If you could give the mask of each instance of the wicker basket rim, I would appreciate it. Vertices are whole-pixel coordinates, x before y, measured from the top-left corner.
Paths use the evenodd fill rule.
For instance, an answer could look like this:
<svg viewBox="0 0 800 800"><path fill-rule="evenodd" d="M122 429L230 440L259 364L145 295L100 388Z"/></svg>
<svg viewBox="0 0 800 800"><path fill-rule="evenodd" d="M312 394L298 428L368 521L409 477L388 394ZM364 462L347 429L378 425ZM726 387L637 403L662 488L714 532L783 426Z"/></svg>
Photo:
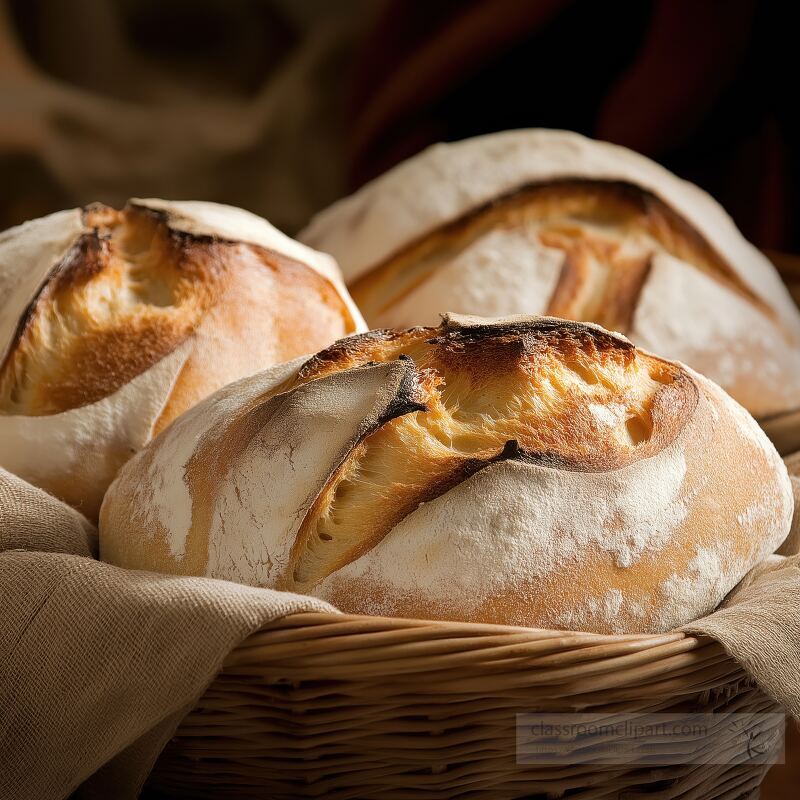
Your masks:
<svg viewBox="0 0 800 800"><path fill-rule="evenodd" d="M322 638L330 639L332 633L356 641L368 637L373 642L383 634L389 635L394 643L405 630L412 641L444 639L461 641L461 649L481 649L487 645L513 644L530 647L539 643L546 643L558 650L584 650L600 656L612 657L628 652L633 653L657 648L666 653L700 649L711 647L722 650L722 645L709 637L681 631L657 633L605 634L533 628L500 624L358 615L332 611L328 612L300 612L287 615L263 626L240 643L225 660L225 667L249 660L244 654L249 650L258 650L268 642L272 649L281 643L281 630L290 635L288 641L298 642L293 632L303 628L303 640L313 647L316 628Z"/></svg>

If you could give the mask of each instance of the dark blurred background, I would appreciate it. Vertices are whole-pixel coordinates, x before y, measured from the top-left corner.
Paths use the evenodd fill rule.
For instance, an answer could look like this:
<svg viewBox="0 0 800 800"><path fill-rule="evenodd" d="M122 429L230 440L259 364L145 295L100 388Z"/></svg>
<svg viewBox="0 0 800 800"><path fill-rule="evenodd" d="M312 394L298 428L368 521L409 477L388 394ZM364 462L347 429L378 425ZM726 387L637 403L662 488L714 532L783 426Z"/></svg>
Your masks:
<svg viewBox="0 0 800 800"><path fill-rule="evenodd" d="M52 211L97 200L120 205L131 195L213 200L248 207L292 234L317 210L430 143L515 127L536 126L568 128L635 148L706 188L726 206L746 235L763 249L800 254L797 37L792 4L773 0L279 0L0 0L0 229ZM797 798L800 762L773 771L768 797ZM800 261L783 259L785 274L800 283Z"/></svg>
<svg viewBox="0 0 800 800"><path fill-rule="evenodd" d="M633 147L707 188L727 207L747 236L764 248L800 253L798 202L797 46L789 3L751 0L436 0L0 0L0 227L51 211L95 200L121 204L130 195L209 199L241 205L264 215L290 233L302 226L313 212L429 143L514 127L539 126L568 128Z"/></svg>

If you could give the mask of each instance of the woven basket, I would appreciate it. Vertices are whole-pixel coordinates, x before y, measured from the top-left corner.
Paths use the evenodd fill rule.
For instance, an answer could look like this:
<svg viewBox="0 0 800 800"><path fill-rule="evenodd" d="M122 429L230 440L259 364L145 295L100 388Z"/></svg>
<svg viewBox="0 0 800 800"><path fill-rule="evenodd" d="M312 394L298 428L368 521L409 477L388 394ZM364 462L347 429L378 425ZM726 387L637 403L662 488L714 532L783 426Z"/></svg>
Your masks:
<svg viewBox="0 0 800 800"><path fill-rule="evenodd" d="M325 614L296 614L255 633L229 656L221 673L166 748L151 777L149 790L172 797L223 798L517 798L695 798L699 799L755 797L767 767L756 763L688 765L656 767L580 764L568 767L517 764L516 715L523 712L638 713L734 712L779 713L780 709L750 683L738 665L712 640L683 634L608 636L487 625ZM712 746L723 753L733 744L726 726L713 734ZM702 744L689 738L669 743L681 753L691 754Z"/></svg>
<svg viewBox="0 0 800 800"><path fill-rule="evenodd" d="M758 763L683 765L653 768L577 764L568 768L517 764L517 714L529 712L640 713L780 713L782 709L758 690L717 642L685 634L606 636L474 624L301 613L265 627L234 651L196 709L185 720L155 767L148 788L156 796L222 798L367 798L374 800L470 798L575 798L581 800L624 797L628 800L729 800L756 796L768 766ZM772 421L771 433L786 453L800 446L800 414ZM800 257L768 253L800 306ZM726 729L716 731L711 746L725 754L732 733ZM670 743L688 754L701 745L689 739Z"/></svg>

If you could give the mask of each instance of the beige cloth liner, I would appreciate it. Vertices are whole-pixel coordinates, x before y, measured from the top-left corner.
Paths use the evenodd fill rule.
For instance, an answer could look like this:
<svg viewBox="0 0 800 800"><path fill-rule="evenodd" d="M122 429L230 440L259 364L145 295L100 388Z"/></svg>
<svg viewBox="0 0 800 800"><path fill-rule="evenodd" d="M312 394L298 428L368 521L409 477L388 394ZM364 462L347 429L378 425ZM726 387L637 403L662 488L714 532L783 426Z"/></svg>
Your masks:
<svg viewBox="0 0 800 800"><path fill-rule="evenodd" d="M79 799L135 798L164 745L213 679L230 650L266 622L301 610L333 610L320 600L209 579L177 577L123 570L95 561L96 532L82 515L0 468L0 800L47 800L75 795ZM764 690L800 718L800 592L800 517L782 551L752 571L716 613L685 628L720 640ZM786 461L800 476L800 454ZM793 480L800 505L800 477Z"/></svg>
<svg viewBox="0 0 800 800"><path fill-rule="evenodd" d="M0 799L5 800L44 800L67 797L79 787L77 799L136 798L156 758L181 721L203 693L231 649L266 622L299 611L332 611L332 607L316 599L202 578L186 578L123 570L95 561L96 531L79 513L0 468Z"/></svg>

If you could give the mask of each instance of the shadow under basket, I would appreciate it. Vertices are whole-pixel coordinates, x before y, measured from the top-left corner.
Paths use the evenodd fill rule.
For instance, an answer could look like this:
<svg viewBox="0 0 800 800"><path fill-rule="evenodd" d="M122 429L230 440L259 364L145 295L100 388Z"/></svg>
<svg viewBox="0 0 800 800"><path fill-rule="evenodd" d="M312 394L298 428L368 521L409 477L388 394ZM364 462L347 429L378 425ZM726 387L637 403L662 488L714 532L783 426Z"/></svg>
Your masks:
<svg viewBox="0 0 800 800"><path fill-rule="evenodd" d="M599 716L704 713L771 716L775 728L758 732L772 752L780 748L783 726L780 707L751 684L742 670L714 640L682 634L609 636L490 625L313 613L303 613L272 623L243 642L228 658L223 669L165 749L148 782L150 796L209 798L432 798L624 798L717 800L756 797L770 759L737 757L743 732L725 723L710 734L672 736L668 744L675 765L651 767L639 757L612 764L593 763L577 740L567 745L567 761L518 763L517 715L527 713L579 713ZM693 763L701 750L706 750L704 764Z"/></svg>

